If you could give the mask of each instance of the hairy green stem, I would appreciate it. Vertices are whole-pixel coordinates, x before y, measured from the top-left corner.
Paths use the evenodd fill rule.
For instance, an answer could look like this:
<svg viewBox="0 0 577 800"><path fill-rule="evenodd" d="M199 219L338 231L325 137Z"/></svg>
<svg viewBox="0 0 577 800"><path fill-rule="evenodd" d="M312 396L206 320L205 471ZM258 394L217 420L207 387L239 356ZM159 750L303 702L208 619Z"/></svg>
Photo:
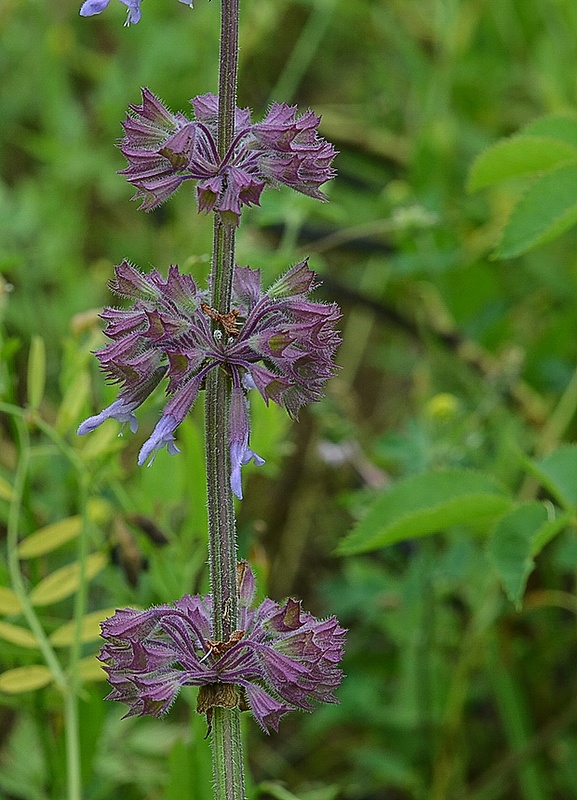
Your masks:
<svg viewBox="0 0 577 800"><path fill-rule="evenodd" d="M230 381L224 370L214 370L207 376L205 404L206 448L210 579L213 602L213 633L216 640L227 641L233 631L237 629L238 603L236 575L237 553L235 516L230 480L231 467L229 450L228 413L230 398ZM242 745L238 709L215 708L212 735L215 800L244 800L244 782L242 768ZM227 311L227 304L221 299L227 287L230 294L230 283L222 282L223 263L231 259L231 251L227 251L222 262L217 260L219 250L215 247L213 266L213 287L223 286L222 294L213 293L213 305L218 309ZM215 230L215 242L223 246L219 233L228 233L221 224L220 231ZM232 262L234 259L234 247L232 246Z"/></svg>
<svg viewBox="0 0 577 800"><path fill-rule="evenodd" d="M238 626L238 605L236 571L237 559L236 529L233 498L230 483L231 470L229 449L228 416L231 390L229 377L224 370L214 370L207 376L205 408L210 580L213 600L213 633L216 640L226 642ZM244 785L240 710L216 707L212 719L212 742L215 800L245 800ZM221 15L221 39L219 85L218 134L217 146L222 159L233 140L236 99L238 52L238 0L222 0ZM235 229L215 214L214 225L211 281L213 307L222 314L230 311L235 252Z"/></svg>
<svg viewBox="0 0 577 800"><path fill-rule="evenodd" d="M228 404L230 395L227 376L222 371L214 370L207 376L205 417L206 425L206 446L209 540L209 561L211 585L213 600L213 635L217 641L227 641L231 634L236 628L238 606L236 584L236 538L233 500L230 488L230 461L228 449Z"/></svg>
<svg viewBox="0 0 577 800"><path fill-rule="evenodd" d="M219 85L218 145L219 152L222 158L231 144L234 133L235 111L237 90L238 56L239 0L222 0L221 11L221 23Z"/></svg>
<svg viewBox="0 0 577 800"><path fill-rule="evenodd" d="M211 276L212 294L212 306L221 313L227 313L230 309L234 264L235 242L235 229L230 226L223 224L218 215L215 214L213 241L212 268Z"/></svg>
<svg viewBox="0 0 577 800"><path fill-rule="evenodd" d="M238 30L239 0L222 0L221 18L218 123L217 146L220 157L224 157L233 140L237 87L238 61ZM214 223L212 265L212 306L222 313L227 313L230 305L234 267L235 227L223 223L219 215L215 212Z"/></svg>

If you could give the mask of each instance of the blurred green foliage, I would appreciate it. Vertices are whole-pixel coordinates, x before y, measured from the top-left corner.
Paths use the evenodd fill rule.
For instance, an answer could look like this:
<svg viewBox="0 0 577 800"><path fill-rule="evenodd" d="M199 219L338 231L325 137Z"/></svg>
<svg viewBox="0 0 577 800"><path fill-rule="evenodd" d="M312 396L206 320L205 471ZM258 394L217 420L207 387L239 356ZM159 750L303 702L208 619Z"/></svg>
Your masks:
<svg viewBox="0 0 577 800"><path fill-rule="evenodd" d="M262 269L265 283L307 253L324 282L319 294L343 305L341 369L324 400L291 425L279 410L252 401L253 447L268 460L261 470L246 468L245 500L239 508L239 548L257 567L260 592L278 598L294 593L316 615L336 614L350 630L339 705L285 718L278 736L266 737L246 718L251 797L312 800L565 800L577 796L577 780L575 451L566 445L576 437L577 236L573 230L509 262L490 256L525 186L480 179L475 193L466 192L471 166L482 152L544 115L572 116L577 108L577 7L572 0L280 0L270 3L242 0L239 105L250 105L257 119L273 99L311 107L323 115L322 132L340 151L328 205L284 192L271 192L242 219L237 261ZM152 469L136 469L136 452L157 418L161 396L143 408L139 433L119 440L114 422L79 442L74 435L79 420L113 400L90 352L103 344L96 313L108 301L112 267L125 257L143 268L179 263L200 279L207 274L212 228L186 189L152 215L140 213L118 171L125 164L113 142L123 133L119 122L146 84L174 110L185 109L191 96L216 89L219 4L200 1L192 12L174 0L146 0L140 25L123 29L125 8L114 0L100 18L80 19L71 0L4 0L0 5L0 423L0 590L11 586L4 532L15 528L23 540L46 527L81 515L84 536L19 562L28 591L84 556L104 555L105 566L80 588L85 614L128 604L144 607L207 588L201 403L180 431L181 457L160 453ZM204 720L193 713L195 692L185 692L166 720L121 719L122 710L102 701L106 687L86 674L78 706L85 800L173 800L207 798L211 779ZM0 692L0 795L7 800L56 800L65 794L64 728L60 695L53 684L31 692ZM385 535L369 552L336 556L335 549L410 487L429 487L426 476L443 469L448 475L480 474L508 499L498 520L466 510L480 495L472 492L423 530L392 516L402 535L387 541L387 516L371 534ZM20 629L0 628L0 672L43 664L13 595L0 593L1 623ZM35 610L49 638L79 611L70 594ZM57 648L63 669L96 653L97 639L88 636L77 651ZM436 499L408 492L407 513L421 520Z"/></svg>

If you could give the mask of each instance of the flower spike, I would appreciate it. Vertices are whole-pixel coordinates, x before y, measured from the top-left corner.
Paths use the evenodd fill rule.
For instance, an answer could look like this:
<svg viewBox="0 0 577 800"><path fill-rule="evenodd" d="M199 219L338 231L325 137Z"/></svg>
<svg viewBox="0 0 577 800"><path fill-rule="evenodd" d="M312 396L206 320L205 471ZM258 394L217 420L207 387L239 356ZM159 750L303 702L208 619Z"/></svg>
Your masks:
<svg viewBox="0 0 577 800"><path fill-rule="evenodd" d="M256 609L250 607L254 593L254 576L248 562L240 562L237 572L240 607L238 627L225 642L213 641L210 617L213 597L185 596L171 605L163 605L146 611L120 610L101 624L104 643L99 657L107 672L112 689L107 699L120 701L130 706L126 716L151 714L158 717L168 712L183 685L201 686L196 710L207 715L209 727L213 708L217 706L250 710L264 731L278 730L279 721L284 714L297 709L312 711L313 702L337 703L334 691L341 683L342 673L338 666L343 652L345 633L335 617L319 620L301 609L300 602L289 599L283 605L266 598Z"/></svg>
<svg viewBox="0 0 577 800"><path fill-rule="evenodd" d="M319 118L310 111L298 117L295 107L274 103L264 121L252 125L249 109L235 109L235 131L232 146L222 159L216 146L218 98L212 94L197 96L191 101L195 117L190 119L181 114L173 115L146 87L142 92L142 106L131 105L124 125L125 136L119 143L129 165L121 172L136 189L135 199L139 199L144 210L155 209L188 180L196 181L198 211L218 211L224 219L234 225L238 223L243 206L258 205L264 187L286 185L297 191L321 200L327 199L319 187L335 175L331 163L336 154L331 144L318 136Z"/></svg>
<svg viewBox="0 0 577 800"><path fill-rule="evenodd" d="M229 450L231 466L231 487L237 497L242 498L241 467L251 461L260 466L265 461L250 448L250 430L247 396L248 389L256 389L267 404L270 400L284 407L291 416L296 417L301 405L321 399L325 383L336 372L333 360L340 338L335 326L340 314L337 305L313 302L306 297L315 284L315 276L305 260L294 266L267 291L262 291L259 270L238 266L235 271L231 310L224 315L209 306L206 292L199 289L193 279L172 266L166 280L155 270L146 275L124 260L116 269L111 287L114 292L133 301L132 308L123 309L106 308L101 316L108 322L106 333L112 341L97 354L102 368L111 380L121 385L119 396L109 407L84 421L77 430L80 435L89 433L107 419L114 418L135 432L138 424L134 413L166 376L169 397L159 422L139 453L138 464L152 463L157 452L165 446L170 454L179 453L174 434L195 402L205 377L212 369L223 368L231 378L233 387L229 411Z"/></svg>

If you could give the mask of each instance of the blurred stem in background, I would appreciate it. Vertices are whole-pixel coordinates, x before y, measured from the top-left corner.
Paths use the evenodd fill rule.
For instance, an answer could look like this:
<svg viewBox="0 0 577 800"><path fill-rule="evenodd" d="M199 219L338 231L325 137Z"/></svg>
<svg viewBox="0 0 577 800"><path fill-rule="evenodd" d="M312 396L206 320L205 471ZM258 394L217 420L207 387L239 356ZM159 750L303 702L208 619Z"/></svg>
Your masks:
<svg viewBox="0 0 577 800"><path fill-rule="evenodd" d="M24 616L48 667L53 681L62 696L66 747L66 775L68 800L81 800L82 795L78 700L78 671L81 654L82 622L86 609L87 505L89 476L71 448L65 443L54 429L38 416L36 408L23 409L1 402L0 410L13 418L18 439L20 456L15 477L7 529L7 544L8 566L12 588L18 599ZM26 485L28 479L32 449L28 427L31 423L40 429L72 464L77 472L79 508L82 519L82 530L78 540L78 585L74 607L75 635L72 639L67 670L63 668L36 612L29 596L20 566L19 545L19 524L21 519Z"/></svg>

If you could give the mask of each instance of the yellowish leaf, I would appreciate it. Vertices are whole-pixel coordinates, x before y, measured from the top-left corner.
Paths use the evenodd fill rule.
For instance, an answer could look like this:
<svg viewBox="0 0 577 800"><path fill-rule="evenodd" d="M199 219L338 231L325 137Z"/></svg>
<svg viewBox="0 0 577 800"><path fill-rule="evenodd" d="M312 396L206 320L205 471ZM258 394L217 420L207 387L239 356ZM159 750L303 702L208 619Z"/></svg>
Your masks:
<svg viewBox="0 0 577 800"><path fill-rule="evenodd" d="M55 425L57 431L62 434L66 433L69 429L76 426L84 405L89 397L90 387L90 379L87 371L82 371L76 375L73 381L67 389L60 405Z"/></svg>
<svg viewBox="0 0 577 800"><path fill-rule="evenodd" d="M9 615L14 615L20 613L21 609L21 604L19 599L13 590L7 587L0 587L0 614Z"/></svg>
<svg viewBox="0 0 577 800"><path fill-rule="evenodd" d="M79 444L83 460L90 461L112 453L120 447L122 441L119 437L118 426L110 424L101 426L92 433L90 437L82 437L82 441Z"/></svg>
<svg viewBox="0 0 577 800"><path fill-rule="evenodd" d="M113 615L116 609L111 608L98 611L85 615L82 620L81 631L81 639L82 643L97 641L100 637L100 623L105 619ZM54 631L49 637L51 644L58 647L63 646L68 646L74 641L76 633L76 623L73 619L73 621L66 623Z"/></svg>
<svg viewBox="0 0 577 800"><path fill-rule="evenodd" d="M34 606L45 606L59 601L71 595L78 589L80 582L80 564L76 562L53 572L44 579L31 591L29 597ZM107 562L106 556L100 552L91 555L86 559L85 572L85 579L89 580L102 570Z"/></svg>
<svg viewBox="0 0 577 800"><path fill-rule="evenodd" d="M107 680L108 676L100 663L95 656L90 656L80 660L78 664L78 677L84 682Z"/></svg>
<svg viewBox="0 0 577 800"><path fill-rule="evenodd" d="M28 366L28 402L29 408L33 411L38 410L42 401L44 393L46 376L46 357L45 344L43 338L39 336L33 336L31 343Z"/></svg>
<svg viewBox="0 0 577 800"><path fill-rule="evenodd" d="M90 520L97 525L105 525L109 523L113 515L113 507L110 502L102 498L90 498L87 504L87 515Z"/></svg>
<svg viewBox="0 0 577 800"><path fill-rule="evenodd" d="M0 499L10 502L12 499L13 493L13 489L11 485L4 479L0 477Z"/></svg>
<svg viewBox="0 0 577 800"><path fill-rule="evenodd" d="M57 522L44 527L38 530L21 541L18 546L18 554L21 559L35 557L39 556L52 551L67 542L75 538L80 534L82 527L82 519L79 515L60 520Z"/></svg>
<svg viewBox="0 0 577 800"><path fill-rule="evenodd" d="M29 629L25 628L8 623L0 621L0 638L17 645L28 648L39 648L36 639Z"/></svg>
<svg viewBox="0 0 577 800"><path fill-rule="evenodd" d="M11 694L23 692L32 691L46 686L52 682L52 674L47 666L39 665L32 665L30 666L20 667L5 671L0 676L0 692Z"/></svg>

